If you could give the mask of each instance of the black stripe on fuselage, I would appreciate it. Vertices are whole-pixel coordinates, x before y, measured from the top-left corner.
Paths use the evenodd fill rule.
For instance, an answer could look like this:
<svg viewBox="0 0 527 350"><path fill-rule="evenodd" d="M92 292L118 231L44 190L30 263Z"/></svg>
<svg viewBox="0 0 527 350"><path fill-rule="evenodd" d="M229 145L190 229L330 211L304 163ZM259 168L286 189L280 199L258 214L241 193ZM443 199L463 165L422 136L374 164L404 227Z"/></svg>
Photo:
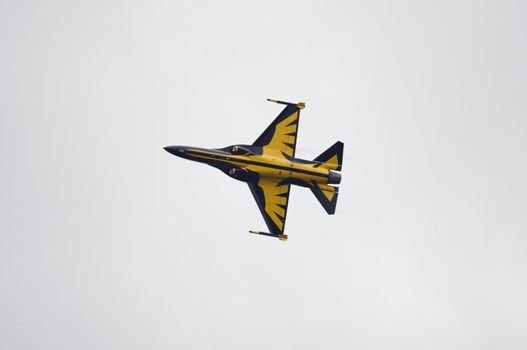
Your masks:
<svg viewBox="0 0 527 350"><path fill-rule="evenodd" d="M296 169L296 168L267 163L259 162L243 159L232 157L225 155L203 150L196 151L194 150L187 150L185 151L188 155L203 156L207 156L212 158L216 160L220 160L230 164L229 162L233 161L241 163L261 166L271 168L306 174L319 177L328 178L328 175L322 174L315 172L308 171L303 169Z"/></svg>

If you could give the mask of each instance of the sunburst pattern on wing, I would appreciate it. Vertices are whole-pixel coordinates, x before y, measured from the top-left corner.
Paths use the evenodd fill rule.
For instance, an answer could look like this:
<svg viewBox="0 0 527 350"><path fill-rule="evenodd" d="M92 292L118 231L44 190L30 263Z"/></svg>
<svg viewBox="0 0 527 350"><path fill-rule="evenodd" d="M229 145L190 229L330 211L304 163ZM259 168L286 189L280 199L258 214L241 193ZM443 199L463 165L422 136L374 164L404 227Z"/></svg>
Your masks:
<svg viewBox="0 0 527 350"><path fill-rule="evenodd" d="M261 212L271 233L276 234L283 234L285 223L287 213L287 209L290 190L290 185L286 184L280 185L277 181L269 179L261 178L257 184L249 183L250 188Z"/></svg>
<svg viewBox="0 0 527 350"><path fill-rule="evenodd" d="M272 138L267 147L281 151L291 157L294 157L296 146L297 131L299 111L296 111L288 117L276 125L274 134Z"/></svg>
<svg viewBox="0 0 527 350"><path fill-rule="evenodd" d="M294 157L296 146L299 117L300 108L295 105L288 105L260 136L253 145L262 147L266 150L272 150L279 154L283 153L290 157Z"/></svg>

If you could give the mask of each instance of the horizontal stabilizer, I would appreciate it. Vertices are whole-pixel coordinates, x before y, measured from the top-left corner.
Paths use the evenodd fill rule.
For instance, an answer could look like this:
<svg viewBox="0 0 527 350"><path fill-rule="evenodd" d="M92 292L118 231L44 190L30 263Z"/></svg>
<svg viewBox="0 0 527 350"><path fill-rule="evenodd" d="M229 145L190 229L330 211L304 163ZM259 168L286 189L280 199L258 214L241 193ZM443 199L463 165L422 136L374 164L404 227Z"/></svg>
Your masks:
<svg viewBox="0 0 527 350"><path fill-rule="evenodd" d="M342 167L343 155L343 149L344 145L342 142L338 141L324 152L313 160L318 163L315 167L321 167L319 166L325 167L332 170L341 171Z"/></svg>
<svg viewBox="0 0 527 350"><path fill-rule="evenodd" d="M323 207L330 216L335 213L336 206L338 197L338 187L328 185L324 185L314 184L314 186L310 188L313 193Z"/></svg>

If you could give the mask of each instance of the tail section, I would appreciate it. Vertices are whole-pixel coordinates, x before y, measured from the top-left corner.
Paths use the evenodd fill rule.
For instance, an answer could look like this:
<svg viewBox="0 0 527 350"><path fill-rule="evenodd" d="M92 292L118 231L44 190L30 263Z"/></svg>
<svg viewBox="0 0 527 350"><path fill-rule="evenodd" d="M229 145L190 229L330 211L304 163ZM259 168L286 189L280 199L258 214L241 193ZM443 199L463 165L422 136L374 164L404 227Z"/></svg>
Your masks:
<svg viewBox="0 0 527 350"><path fill-rule="evenodd" d="M310 187L311 190L326 211L330 215L334 214L335 212L338 196L338 187L327 185L322 185L314 183L312 187Z"/></svg>
<svg viewBox="0 0 527 350"><path fill-rule="evenodd" d="M343 158L343 151L344 145L342 142L338 141L324 152L313 160L318 163L315 167L321 167L319 166L325 167L332 170L341 171Z"/></svg>
<svg viewBox="0 0 527 350"><path fill-rule="evenodd" d="M310 189L324 208L329 215L335 214L339 188L334 186L329 185L330 184L336 184L340 183L341 178L340 174L334 171L342 171L343 151L344 144L342 142L338 141L313 160L317 163L313 167L322 167L328 169L329 172L328 185L321 184L313 183Z"/></svg>

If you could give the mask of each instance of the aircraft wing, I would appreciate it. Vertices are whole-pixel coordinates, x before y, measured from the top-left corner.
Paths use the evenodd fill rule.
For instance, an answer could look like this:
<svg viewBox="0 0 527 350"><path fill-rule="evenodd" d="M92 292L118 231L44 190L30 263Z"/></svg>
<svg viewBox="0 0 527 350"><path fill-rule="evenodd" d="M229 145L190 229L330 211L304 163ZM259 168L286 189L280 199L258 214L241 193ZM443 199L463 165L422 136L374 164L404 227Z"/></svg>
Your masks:
<svg viewBox="0 0 527 350"><path fill-rule="evenodd" d="M266 148L266 147L280 151L290 157L294 157L295 155L296 144L300 110L305 106L303 103L295 104L279 101L270 100L282 104L286 104L286 106L283 110L252 145Z"/></svg>
<svg viewBox="0 0 527 350"><path fill-rule="evenodd" d="M255 199L270 232L270 233L251 231L253 233L261 234L280 238L282 240L286 240L287 236L283 234L285 225L290 189L290 184L281 184L277 181L271 179L261 178L257 183L248 183L251 191Z"/></svg>

